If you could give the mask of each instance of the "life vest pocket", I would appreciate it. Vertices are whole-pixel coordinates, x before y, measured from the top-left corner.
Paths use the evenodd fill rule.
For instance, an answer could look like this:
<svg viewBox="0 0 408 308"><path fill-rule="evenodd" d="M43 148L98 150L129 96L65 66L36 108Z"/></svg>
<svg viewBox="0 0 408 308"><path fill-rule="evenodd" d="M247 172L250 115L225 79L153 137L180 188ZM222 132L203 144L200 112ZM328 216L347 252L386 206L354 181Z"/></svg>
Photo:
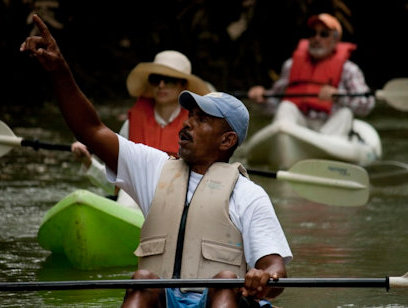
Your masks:
<svg viewBox="0 0 408 308"><path fill-rule="evenodd" d="M243 258L243 249L239 246L235 246L230 244L207 240L203 239L201 245L203 258L212 261L224 263L239 266L241 265Z"/></svg>
<svg viewBox="0 0 408 308"><path fill-rule="evenodd" d="M166 235L160 235L162 236L157 236L141 239L140 243L135 252L133 253L138 257L144 257L163 254L165 249L166 239Z"/></svg>
<svg viewBox="0 0 408 308"><path fill-rule="evenodd" d="M211 278L222 271L228 270L234 273L239 277L244 277L246 270L246 266L243 249L241 244L234 245L229 243L221 242L210 240L202 239L201 244L201 259L198 267L197 278Z"/></svg>

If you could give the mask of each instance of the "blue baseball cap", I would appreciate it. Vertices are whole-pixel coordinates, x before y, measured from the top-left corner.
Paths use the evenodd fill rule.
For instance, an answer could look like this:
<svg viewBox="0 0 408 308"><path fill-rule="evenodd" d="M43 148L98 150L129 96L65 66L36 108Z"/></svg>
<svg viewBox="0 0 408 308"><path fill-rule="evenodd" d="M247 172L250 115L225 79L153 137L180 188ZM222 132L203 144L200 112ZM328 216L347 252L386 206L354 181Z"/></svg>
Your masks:
<svg viewBox="0 0 408 308"><path fill-rule="evenodd" d="M189 110L196 104L204 112L212 116L225 119L233 130L238 134L238 145L242 144L247 134L249 122L249 112L243 103L233 96L222 92L214 92L201 96L189 91L182 91L179 97L179 102L182 107Z"/></svg>

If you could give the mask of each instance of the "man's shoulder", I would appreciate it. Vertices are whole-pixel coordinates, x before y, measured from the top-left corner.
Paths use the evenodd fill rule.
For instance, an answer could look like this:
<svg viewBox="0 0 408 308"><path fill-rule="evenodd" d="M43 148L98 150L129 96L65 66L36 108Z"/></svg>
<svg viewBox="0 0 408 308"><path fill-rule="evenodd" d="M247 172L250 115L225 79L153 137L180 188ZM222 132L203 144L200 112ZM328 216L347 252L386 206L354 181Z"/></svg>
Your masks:
<svg viewBox="0 0 408 308"><path fill-rule="evenodd" d="M271 200L266 192L262 187L251 180L241 175L240 175L234 189L232 197L234 203L240 213L244 213L246 210L255 211L268 211L272 208L271 204Z"/></svg>
<svg viewBox="0 0 408 308"><path fill-rule="evenodd" d="M240 174L236 184L235 189L238 192L245 193L250 192L257 196L257 197L262 196L267 196L267 194L263 188L259 185L254 182L250 179Z"/></svg>
<svg viewBox="0 0 408 308"><path fill-rule="evenodd" d="M350 60L346 60L344 64L344 67L347 67L353 69L360 69L358 65L354 62Z"/></svg>
<svg viewBox="0 0 408 308"><path fill-rule="evenodd" d="M288 69L286 68L290 68L292 66L293 62L293 58L288 58L288 59L284 61L282 67Z"/></svg>
<svg viewBox="0 0 408 308"><path fill-rule="evenodd" d="M349 60L348 60L344 63L343 68L343 75L349 75L347 76L358 74L362 74L362 70L360 68L356 63Z"/></svg>
<svg viewBox="0 0 408 308"><path fill-rule="evenodd" d="M136 157L139 155L140 157L149 156L159 159L167 160L169 157L167 153L152 147L146 145L141 143L136 143L127 139L122 136L118 134L119 142L120 149L121 149L123 153L121 154L129 156Z"/></svg>

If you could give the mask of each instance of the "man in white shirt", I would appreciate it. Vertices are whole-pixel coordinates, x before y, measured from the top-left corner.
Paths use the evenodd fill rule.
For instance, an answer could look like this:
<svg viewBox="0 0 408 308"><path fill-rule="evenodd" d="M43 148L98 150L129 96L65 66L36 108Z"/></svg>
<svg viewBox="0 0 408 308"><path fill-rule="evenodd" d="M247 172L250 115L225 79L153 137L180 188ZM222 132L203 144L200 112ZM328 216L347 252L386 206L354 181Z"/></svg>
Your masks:
<svg viewBox="0 0 408 308"><path fill-rule="evenodd" d="M33 18L42 36L28 37L19 50L32 54L51 75L61 112L75 136L104 161L109 170L109 177L119 186L128 192L140 205L146 219L141 236L141 243L136 252L139 257L139 269L132 278L211 278L234 278L240 275L245 276L245 286L240 289L211 289L200 292L184 292L178 289L142 289L128 290L122 307L156 307L164 305L171 307L182 307L187 301L191 307L219 306L236 307L241 297L259 300L278 296L284 289L267 287L268 280L286 276L285 264L292 259L290 248L268 197L264 190L245 177L246 173L241 165L227 163L236 148L246 137L249 119L249 114L242 102L225 93L212 93L202 96L184 90L179 98L180 104L190 112L179 135L179 150L180 160L170 160L166 153L140 144L135 144L117 135L101 122L93 106L76 84L71 72L54 39L41 19L36 14ZM162 231L167 233L155 236Z"/></svg>

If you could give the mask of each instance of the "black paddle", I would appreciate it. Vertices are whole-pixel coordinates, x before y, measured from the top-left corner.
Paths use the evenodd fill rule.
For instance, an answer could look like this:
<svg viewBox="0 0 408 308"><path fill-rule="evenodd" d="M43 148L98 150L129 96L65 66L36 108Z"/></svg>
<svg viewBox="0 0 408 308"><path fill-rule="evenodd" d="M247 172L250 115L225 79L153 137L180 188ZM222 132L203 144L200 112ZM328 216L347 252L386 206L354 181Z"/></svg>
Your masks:
<svg viewBox="0 0 408 308"><path fill-rule="evenodd" d="M386 83L383 89L374 91L359 93L344 93L333 95L336 97L352 97L373 96L377 99L385 102L394 108L401 111L408 111L408 78L396 78L391 80ZM267 90L264 95L266 97L284 98L285 97L317 97L318 93L296 93L291 94L279 93L273 93ZM240 98L246 98L249 92L241 91L236 91L231 93L233 95Z"/></svg>
<svg viewBox="0 0 408 308"><path fill-rule="evenodd" d="M17 137L9 127L2 121L0 121L0 157L8 153L12 148L20 146L27 147L31 147L36 150L41 149L53 150L64 151L71 151L71 145L61 144L54 144L43 142L36 140L26 140L21 137Z"/></svg>
<svg viewBox="0 0 408 308"><path fill-rule="evenodd" d="M244 286L244 279L144 279L142 280L94 280L72 281L54 281L32 282L6 282L0 283L0 291L28 291L51 290L99 289L115 289L138 288L195 288L199 287L216 288L235 288ZM277 280L270 280L267 284L274 287L323 288L384 288L387 290L391 288L408 288L408 272L404 276L398 277L372 278L281 278Z"/></svg>
<svg viewBox="0 0 408 308"><path fill-rule="evenodd" d="M326 160L305 160L297 163L288 170L275 172L247 169L249 174L259 175L289 182L293 188L300 196L309 200L325 204L344 206L359 206L367 203L369 196L369 182L367 172L362 168L358 166L346 163ZM4 122L0 121L0 156L4 155L14 147L19 146L27 146L36 149L43 149L65 151L71 151L71 146L62 144L54 144L37 141L26 140L20 137L15 136L12 131Z"/></svg>

